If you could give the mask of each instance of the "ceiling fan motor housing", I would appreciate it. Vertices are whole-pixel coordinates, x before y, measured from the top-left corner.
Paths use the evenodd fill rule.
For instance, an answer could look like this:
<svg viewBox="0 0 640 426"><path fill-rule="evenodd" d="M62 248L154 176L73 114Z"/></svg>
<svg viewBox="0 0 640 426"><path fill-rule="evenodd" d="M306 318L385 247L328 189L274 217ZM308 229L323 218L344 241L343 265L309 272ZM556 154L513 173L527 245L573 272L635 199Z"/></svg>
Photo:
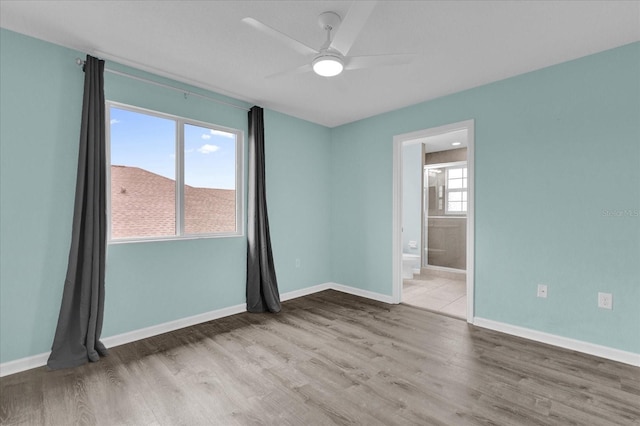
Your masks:
<svg viewBox="0 0 640 426"><path fill-rule="evenodd" d="M330 48L331 40L331 32L337 29L341 22L340 16L336 13L331 11L327 11L318 16L318 23L322 29L327 32L327 39L325 43L321 48L319 54L315 56L312 62L312 66L315 73L321 76L330 77L340 74L344 68L344 57L341 53L334 49Z"/></svg>
<svg viewBox="0 0 640 426"><path fill-rule="evenodd" d="M338 52L327 49L323 49L313 60L312 65L314 71L319 75L326 77L331 77L340 74L344 68L344 57Z"/></svg>

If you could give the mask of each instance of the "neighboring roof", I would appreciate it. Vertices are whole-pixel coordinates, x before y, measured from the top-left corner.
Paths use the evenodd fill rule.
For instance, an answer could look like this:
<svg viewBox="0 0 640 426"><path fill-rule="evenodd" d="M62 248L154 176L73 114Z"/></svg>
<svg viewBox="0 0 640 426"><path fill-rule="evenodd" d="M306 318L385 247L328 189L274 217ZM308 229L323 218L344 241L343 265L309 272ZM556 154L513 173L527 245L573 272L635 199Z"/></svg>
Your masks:
<svg viewBox="0 0 640 426"><path fill-rule="evenodd" d="M111 165L111 238L162 236L175 235L175 181L143 169L134 167ZM185 234L232 232L236 231L236 190L229 190L185 186Z"/></svg>

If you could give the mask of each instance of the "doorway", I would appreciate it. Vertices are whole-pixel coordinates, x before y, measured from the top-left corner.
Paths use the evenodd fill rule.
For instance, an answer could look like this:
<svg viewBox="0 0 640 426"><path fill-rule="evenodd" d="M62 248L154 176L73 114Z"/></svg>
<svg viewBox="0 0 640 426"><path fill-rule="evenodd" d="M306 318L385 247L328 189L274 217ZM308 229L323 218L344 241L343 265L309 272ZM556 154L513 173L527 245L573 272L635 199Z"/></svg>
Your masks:
<svg viewBox="0 0 640 426"><path fill-rule="evenodd" d="M407 303L473 322L473 298L474 274L473 231L474 219L473 200L474 120L466 121L396 136L394 142L393 276L393 298L396 303ZM419 194L415 189L419 178Z"/></svg>

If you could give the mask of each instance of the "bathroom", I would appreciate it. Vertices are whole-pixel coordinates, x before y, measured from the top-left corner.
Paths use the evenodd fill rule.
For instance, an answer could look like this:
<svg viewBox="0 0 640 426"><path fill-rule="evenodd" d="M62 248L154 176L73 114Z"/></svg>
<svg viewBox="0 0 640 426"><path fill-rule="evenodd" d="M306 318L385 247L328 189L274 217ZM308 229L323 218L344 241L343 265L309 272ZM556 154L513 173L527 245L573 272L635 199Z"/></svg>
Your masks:
<svg viewBox="0 0 640 426"><path fill-rule="evenodd" d="M402 302L459 318L466 318L467 219L469 178L467 164L467 129L434 136L403 145L403 235L402 273L403 283Z"/></svg>

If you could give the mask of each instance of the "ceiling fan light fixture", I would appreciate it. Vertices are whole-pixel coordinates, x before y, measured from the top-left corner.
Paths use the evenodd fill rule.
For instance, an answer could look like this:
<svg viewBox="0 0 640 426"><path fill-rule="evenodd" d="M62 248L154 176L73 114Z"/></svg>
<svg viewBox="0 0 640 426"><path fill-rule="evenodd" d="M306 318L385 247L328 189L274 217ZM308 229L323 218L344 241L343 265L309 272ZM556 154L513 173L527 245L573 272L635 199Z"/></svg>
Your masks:
<svg viewBox="0 0 640 426"><path fill-rule="evenodd" d="M342 72L344 68L344 64L342 58L337 55L329 53L322 53L316 57L313 61L312 66L315 73L321 76L326 77L330 77L338 75Z"/></svg>

